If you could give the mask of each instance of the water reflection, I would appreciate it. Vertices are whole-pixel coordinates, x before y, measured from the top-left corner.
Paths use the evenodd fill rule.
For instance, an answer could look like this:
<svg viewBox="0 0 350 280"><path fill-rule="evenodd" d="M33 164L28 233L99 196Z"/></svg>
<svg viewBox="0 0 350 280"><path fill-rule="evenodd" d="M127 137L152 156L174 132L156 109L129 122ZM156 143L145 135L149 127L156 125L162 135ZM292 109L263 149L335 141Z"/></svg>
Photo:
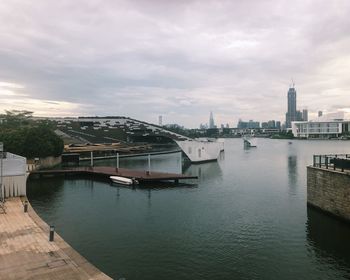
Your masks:
<svg viewBox="0 0 350 280"><path fill-rule="evenodd" d="M155 171L164 172L177 173L181 173L182 163L182 153L177 153L158 155L151 155L151 170ZM137 170L144 170L148 169L148 156L141 156L137 157L125 158L120 158L119 165L121 168L125 168ZM106 159L104 160L95 160L94 163L95 166L112 166L117 167L117 159ZM84 162L80 165L89 165L89 162Z"/></svg>
<svg viewBox="0 0 350 280"><path fill-rule="evenodd" d="M297 175L298 177L297 170L297 156L295 155L289 155L287 159L288 165L288 178L290 190L294 193L297 186Z"/></svg>
<svg viewBox="0 0 350 280"><path fill-rule="evenodd" d="M324 213L319 210L309 206L307 209L307 240L315 255L321 262L332 260L333 263L339 265L344 266L343 269L346 269L350 277L350 254L349 256L350 246L349 238L350 234L350 224L348 224Z"/></svg>
<svg viewBox="0 0 350 280"><path fill-rule="evenodd" d="M64 183L65 179L62 175L58 177L43 177L39 179L33 178L35 177L31 177L27 180L29 180L33 183L30 184L30 190L28 193L29 200L32 197L43 199L46 201L52 201L57 200L57 198L64 190Z"/></svg>
<svg viewBox="0 0 350 280"><path fill-rule="evenodd" d="M205 180L211 178L222 178L222 171L220 166L218 162L214 161L215 162L210 162L199 164L192 164L188 166L184 166L183 169L183 173L190 176L198 176L199 181L200 180Z"/></svg>

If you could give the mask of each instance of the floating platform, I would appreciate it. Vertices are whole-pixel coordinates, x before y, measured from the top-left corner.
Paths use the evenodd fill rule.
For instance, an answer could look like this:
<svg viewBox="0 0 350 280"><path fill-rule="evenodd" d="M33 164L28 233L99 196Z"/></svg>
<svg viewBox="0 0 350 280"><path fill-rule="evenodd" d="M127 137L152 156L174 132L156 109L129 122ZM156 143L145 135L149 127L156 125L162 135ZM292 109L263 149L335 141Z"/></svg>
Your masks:
<svg viewBox="0 0 350 280"><path fill-rule="evenodd" d="M136 170L104 166L99 167L86 167L66 168L62 169L42 170L37 170L30 172L30 175L34 175L36 174L41 176L50 175L67 175L71 174L74 175L85 174L102 177L109 179L110 176L119 176L132 179L135 179L141 183L144 182L153 182L170 181L179 182L179 180L190 179L198 179L198 176L192 176L181 174L172 173L140 171Z"/></svg>

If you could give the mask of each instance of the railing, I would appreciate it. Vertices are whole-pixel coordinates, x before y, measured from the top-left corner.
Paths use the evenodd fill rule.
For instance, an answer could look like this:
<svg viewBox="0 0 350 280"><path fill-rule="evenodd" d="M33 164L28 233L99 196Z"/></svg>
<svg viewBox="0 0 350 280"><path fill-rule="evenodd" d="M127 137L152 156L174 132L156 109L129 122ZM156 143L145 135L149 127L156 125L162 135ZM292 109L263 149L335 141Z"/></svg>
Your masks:
<svg viewBox="0 0 350 280"><path fill-rule="evenodd" d="M344 173L344 170L350 170L350 154L329 154L327 155L314 155L313 158L313 167L323 168L336 170L340 170Z"/></svg>

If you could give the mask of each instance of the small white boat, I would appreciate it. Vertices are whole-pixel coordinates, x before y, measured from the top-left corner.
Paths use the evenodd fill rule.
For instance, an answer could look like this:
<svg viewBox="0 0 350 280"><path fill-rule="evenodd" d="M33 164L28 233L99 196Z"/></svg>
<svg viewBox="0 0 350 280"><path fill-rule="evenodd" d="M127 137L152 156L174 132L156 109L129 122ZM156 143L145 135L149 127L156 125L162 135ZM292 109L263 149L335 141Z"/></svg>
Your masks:
<svg viewBox="0 0 350 280"><path fill-rule="evenodd" d="M110 176L110 178L112 181L114 183L126 185L131 185L138 184L138 181L136 179L132 179L119 176Z"/></svg>

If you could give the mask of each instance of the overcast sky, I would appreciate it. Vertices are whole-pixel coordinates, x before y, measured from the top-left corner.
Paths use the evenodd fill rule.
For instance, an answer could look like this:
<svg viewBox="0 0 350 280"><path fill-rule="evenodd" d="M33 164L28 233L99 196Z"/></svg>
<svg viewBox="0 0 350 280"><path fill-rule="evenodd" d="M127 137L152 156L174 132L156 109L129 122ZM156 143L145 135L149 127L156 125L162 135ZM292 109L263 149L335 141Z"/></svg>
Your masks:
<svg viewBox="0 0 350 280"><path fill-rule="evenodd" d="M124 115L156 123L159 115L163 115L163 123L176 123L190 127L198 127L200 123L207 123L212 110L216 124L226 123L235 124L238 119L266 121L272 119L284 121L287 104L287 93L292 77L295 81L297 93L297 105L300 109L307 108L311 115L319 110L333 112L337 110L350 111L350 1L309 0L293 1L276 0L202 1L181 0L171 1L152 0L148 1L86 0L39 0L31 1L1 0L0 5L0 112L11 109L32 110L37 116Z"/></svg>

